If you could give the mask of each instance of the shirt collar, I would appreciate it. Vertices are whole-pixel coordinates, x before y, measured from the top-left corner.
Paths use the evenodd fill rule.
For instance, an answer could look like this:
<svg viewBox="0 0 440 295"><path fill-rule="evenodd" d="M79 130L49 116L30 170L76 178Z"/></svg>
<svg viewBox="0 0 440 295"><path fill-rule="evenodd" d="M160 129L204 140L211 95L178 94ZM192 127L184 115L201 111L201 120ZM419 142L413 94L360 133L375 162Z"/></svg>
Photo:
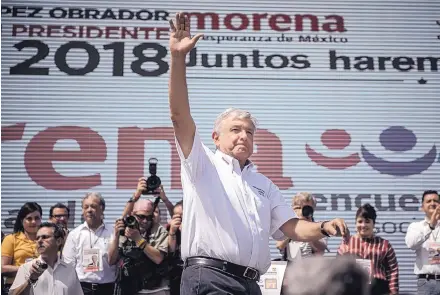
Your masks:
<svg viewBox="0 0 440 295"><path fill-rule="evenodd" d="M241 171L240 166L240 165L237 159L236 159L231 156L224 153L218 149L217 149L215 153L215 156L220 159L224 162L229 166L231 167L231 171L235 169L236 168ZM253 162L248 159L243 170L248 170L254 167L254 166Z"/></svg>
<svg viewBox="0 0 440 295"><path fill-rule="evenodd" d="M87 223L88 222L84 222L81 226L81 230L85 229L90 230L91 230ZM104 222L93 232L96 232L102 228L103 226L105 230L105 226Z"/></svg>

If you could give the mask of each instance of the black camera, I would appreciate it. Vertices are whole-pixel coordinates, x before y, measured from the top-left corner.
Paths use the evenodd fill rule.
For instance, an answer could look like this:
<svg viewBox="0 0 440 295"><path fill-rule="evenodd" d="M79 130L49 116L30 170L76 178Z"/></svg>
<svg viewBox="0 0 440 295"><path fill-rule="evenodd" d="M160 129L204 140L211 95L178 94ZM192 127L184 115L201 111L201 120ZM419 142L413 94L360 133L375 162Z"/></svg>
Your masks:
<svg viewBox="0 0 440 295"><path fill-rule="evenodd" d="M313 207L309 206L310 205L306 205L302 207L302 216L305 218L310 218L313 222L313 215L314 211Z"/></svg>
<svg viewBox="0 0 440 295"><path fill-rule="evenodd" d="M139 224L137 220L134 216L129 216L123 219L124 225L126 227L128 227L134 229L139 229ZM124 235L125 230L121 230L120 233L121 236L125 236Z"/></svg>
<svg viewBox="0 0 440 295"><path fill-rule="evenodd" d="M36 264L37 266L39 271L42 272L48 268L48 264L42 261L38 260L37 259Z"/></svg>
<svg viewBox="0 0 440 295"><path fill-rule="evenodd" d="M150 195L155 194L156 189L160 187L161 183L161 179L156 175L157 173L157 164L158 160L155 158L150 158L149 161L149 170L150 176L147 178L146 183L147 189L142 191L143 196L144 195Z"/></svg>

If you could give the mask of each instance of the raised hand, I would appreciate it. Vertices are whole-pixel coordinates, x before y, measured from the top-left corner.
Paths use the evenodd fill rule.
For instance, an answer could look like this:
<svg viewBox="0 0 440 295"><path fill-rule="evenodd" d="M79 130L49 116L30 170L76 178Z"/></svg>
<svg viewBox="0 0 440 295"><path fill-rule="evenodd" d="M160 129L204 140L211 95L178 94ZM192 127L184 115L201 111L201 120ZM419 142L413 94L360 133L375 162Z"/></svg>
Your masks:
<svg viewBox="0 0 440 295"><path fill-rule="evenodd" d="M191 38L190 31L190 22L188 18L185 14L181 13L177 13L174 21L170 19L170 26L171 30L169 42L170 51L172 56L184 56L194 47L197 42L204 34L198 34Z"/></svg>
<svg viewBox="0 0 440 295"><path fill-rule="evenodd" d="M176 233L179 228L180 230L182 220L181 215L177 214L175 216L174 214L170 223L170 234L174 234Z"/></svg>
<svg viewBox="0 0 440 295"><path fill-rule="evenodd" d="M348 227L343 219L341 219L337 218L329 221L324 224L324 230L331 236L341 236L347 239L350 235Z"/></svg>

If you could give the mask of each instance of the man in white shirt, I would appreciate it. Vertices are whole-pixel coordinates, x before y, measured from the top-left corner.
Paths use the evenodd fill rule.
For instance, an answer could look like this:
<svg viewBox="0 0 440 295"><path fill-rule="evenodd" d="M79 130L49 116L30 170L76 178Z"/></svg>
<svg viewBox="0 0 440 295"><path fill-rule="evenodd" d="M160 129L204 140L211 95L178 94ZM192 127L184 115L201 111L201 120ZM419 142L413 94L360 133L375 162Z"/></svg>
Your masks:
<svg viewBox="0 0 440 295"><path fill-rule="evenodd" d="M82 209L85 222L70 232L65 243L63 250L63 258L65 262L73 264L75 268L85 295L105 295L113 293L116 276L116 266L110 266L108 262L108 249L113 233L113 225L103 224L103 215L105 208L105 201L100 193L89 193L82 199ZM93 256L97 257L95 265L93 263Z"/></svg>
<svg viewBox="0 0 440 295"><path fill-rule="evenodd" d="M38 248L36 249L41 256L20 266L14 281L10 289L9 294L14 295L25 295L29 294L38 295L82 295L83 293L78 277L73 266L68 264L63 261L59 260L58 252L63 242L63 229L53 223L46 222L41 225L37 233L36 239Z"/></svg>
<svg viewBox="0 0 440 295"><path fill-rule="evenodd" d="M421 209L426 215L425 219L421 221L411 223L408 228L405 240L408 247L416 252L416 259L414 271L418 278L418 295L440 294L440 212L440 200L438 192L433 190L423 192Z"/></svg>
<svg viewBox="0 0 440 295"><path fill-rule="evenodd" d="M190 111L187 86L185 57L202 35L191 38L189 30L189 19L178 12L175 22L171 21L170 45L171 59L169 94L170 113L176 138L176 143L182 166L181 171L184 200L184 211L182 225L182 257L186 263L182 278L181 294L253 294L262 294L257 283L260 274L265 273L270 266L269 235L278 240L287 236L295 240L304 241L318 240L327 235L348 235L348 229L343 220L339 219L321 223L315 223L297 219L294 213L286 203L279 189L265 176L253 171L253 164L248 160L253 151L253 137L256 130L256 119L248 112L236 109L227 110L216 119L212 137L217 148L215 153L208 149L201 141Z"/></svg>

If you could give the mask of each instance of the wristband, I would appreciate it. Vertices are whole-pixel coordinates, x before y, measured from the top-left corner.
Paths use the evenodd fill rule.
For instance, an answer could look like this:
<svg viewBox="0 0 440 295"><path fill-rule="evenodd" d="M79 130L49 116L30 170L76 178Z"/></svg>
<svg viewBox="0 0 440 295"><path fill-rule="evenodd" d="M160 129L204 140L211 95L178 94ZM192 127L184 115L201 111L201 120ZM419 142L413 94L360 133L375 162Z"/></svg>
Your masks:
<svg viewBox="0 0 440 295"><path fill-rule="evenodd" d="M143 239L140 239L137 243L136 241L136 246L140 248L141 248L141 247L145 242L146 244L146 240L142 238Z"/></svg>
<svg viewBox="0 0 440 295"><path fill-rule="evenodd" d="M321 232L324 236L330 237L330 235L326 232L324 228L324 224L328 222L329 221L326 221L322 222L320 226Z"/></svg>

